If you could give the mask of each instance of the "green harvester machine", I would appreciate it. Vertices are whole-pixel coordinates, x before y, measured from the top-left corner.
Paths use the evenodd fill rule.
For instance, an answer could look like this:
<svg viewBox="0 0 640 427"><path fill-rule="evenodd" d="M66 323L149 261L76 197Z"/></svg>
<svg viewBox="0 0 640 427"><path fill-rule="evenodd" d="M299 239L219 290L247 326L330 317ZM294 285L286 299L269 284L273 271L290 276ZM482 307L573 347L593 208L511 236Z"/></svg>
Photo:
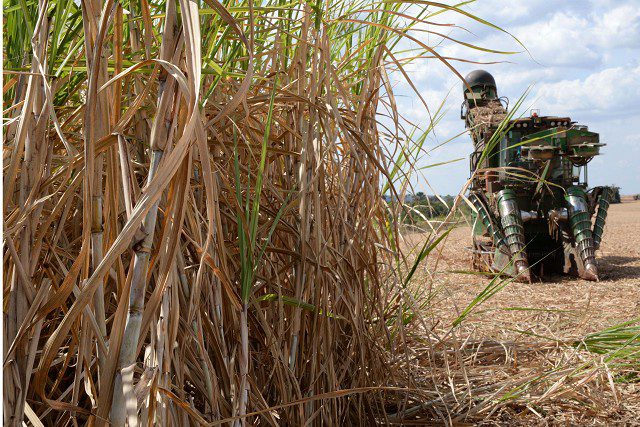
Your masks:
<svg viewBox="0 0 640 427"><path fill-rule="evenodd" d="M569 117L541 116L534 111L527 117L508 120L508 99L499 98L494 78L487 71L475 70L467 76L463 85L464 99L460 114L474 142L474 150L470 157L471 182L469 198L474 207L473 248L473 269L515 277L518 281L528 282L551 273L563 273L575 275L587 280L599 280L595 252L601 242L609 204L613 197L613 189L609 187L597 187L587 190L587 165L600 151L599 135L572 121Z"/></svg>

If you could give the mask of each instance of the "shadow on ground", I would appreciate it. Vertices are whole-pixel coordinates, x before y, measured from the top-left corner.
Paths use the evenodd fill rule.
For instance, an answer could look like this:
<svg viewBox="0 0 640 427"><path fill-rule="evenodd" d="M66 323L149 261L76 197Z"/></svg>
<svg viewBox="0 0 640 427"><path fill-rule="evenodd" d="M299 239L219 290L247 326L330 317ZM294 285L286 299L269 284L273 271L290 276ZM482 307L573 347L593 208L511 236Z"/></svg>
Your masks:
<svg viewBox="0 0 640 427"><path fill-rule="evenodd" d="M616 279L640 279L640 262L640 257L624 256L617 256L612 255L599 258L598 262L599 270L601 274L601 279L607 280Z"/></svg>

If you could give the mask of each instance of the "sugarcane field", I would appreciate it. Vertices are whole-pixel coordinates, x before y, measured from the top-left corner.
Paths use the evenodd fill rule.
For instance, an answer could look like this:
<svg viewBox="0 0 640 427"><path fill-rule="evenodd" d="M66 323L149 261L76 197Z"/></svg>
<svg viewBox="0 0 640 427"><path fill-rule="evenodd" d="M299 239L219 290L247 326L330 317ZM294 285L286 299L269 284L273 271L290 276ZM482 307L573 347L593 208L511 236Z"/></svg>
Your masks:
<svg viewBox="0 0 640 427"><path fill-rule="evenodd" d="M3 426L70 426L640 426L640 132L640 6L636 0L514 0L429 1L417 0L328 0L321 2L270 0L4 0L3 5L2 302Z"/></svg>

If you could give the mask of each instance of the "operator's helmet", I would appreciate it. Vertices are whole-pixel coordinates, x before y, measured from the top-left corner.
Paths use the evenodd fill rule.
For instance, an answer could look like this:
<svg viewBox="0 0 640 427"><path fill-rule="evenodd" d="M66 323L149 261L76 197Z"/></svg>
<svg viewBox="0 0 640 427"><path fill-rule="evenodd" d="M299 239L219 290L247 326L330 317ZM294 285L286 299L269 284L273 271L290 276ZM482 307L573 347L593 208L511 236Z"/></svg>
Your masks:
<svg viewBox="0 0 640 427"><path fill-rule="evenodd" d="M491 74L484 70L474 70L465 77L466 84L463 82L463 92L465 96L465 99L497 99L497 89L494 77ZM470 88L474 95L471 95L469 88Z"/></svg>

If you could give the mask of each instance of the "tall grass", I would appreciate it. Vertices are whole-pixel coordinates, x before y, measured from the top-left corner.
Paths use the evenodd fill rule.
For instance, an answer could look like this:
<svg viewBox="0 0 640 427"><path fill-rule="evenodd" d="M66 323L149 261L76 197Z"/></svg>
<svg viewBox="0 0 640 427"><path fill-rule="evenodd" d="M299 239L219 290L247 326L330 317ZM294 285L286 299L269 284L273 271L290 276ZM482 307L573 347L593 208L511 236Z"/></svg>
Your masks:
<svg viewBox="0 0 640 427"><path fill-rule="evenodd" d="M6 425L91 423L97 425L251 423L302 425L306 423L354 424L385 416L385 402L378 388L401 383L402 370L389 368L402 316L394 323L398 301L403 299L396 214L387 210L381 190L394 191L425 138L404 132L393 94L395 77L404 76L403 38L420 47L408 57L430 55L457 71L424 40L430 31L412 29L443 12L473 16L455 7L429 2L378 1L268 2L192 1L7 0L4 4L4 237L7 250L4 265L4 416ZM421 251L421 261L443 236L437 232ZM402 147L398 157L385 154L388 146Z"/></svg>

